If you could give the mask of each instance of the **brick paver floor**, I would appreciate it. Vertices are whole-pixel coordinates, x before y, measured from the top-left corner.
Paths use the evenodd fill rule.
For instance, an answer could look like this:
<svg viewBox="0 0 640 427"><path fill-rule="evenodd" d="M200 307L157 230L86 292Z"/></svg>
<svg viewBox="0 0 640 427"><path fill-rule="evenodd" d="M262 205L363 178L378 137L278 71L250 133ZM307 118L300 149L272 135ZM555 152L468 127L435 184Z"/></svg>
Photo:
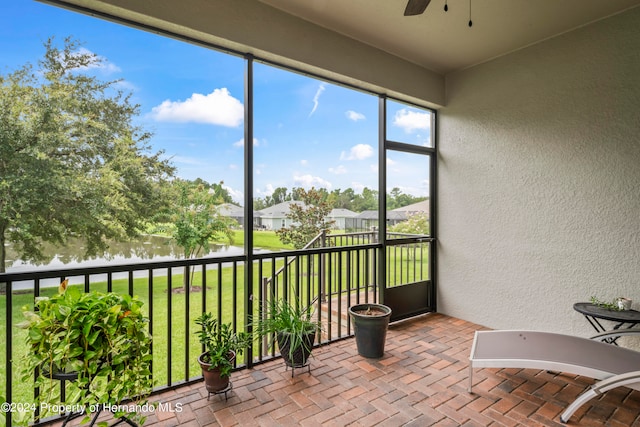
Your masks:
<svg viewBox="0 0 640 427"><path fill-rule="evenodd" d="M384 358L377 360L364 359L357 354L355 340L351 338L315 349L310 374L300 369L293 378L280 359L274 360L250 369L236 372L232 374L233 389L227 401L221 396L212 396L209 401L202 383L152 396L151 400L162 403L165 410L151 413L145 425L153 427L186 426L317 426L562 426L559 416L563 409L594 381L588 378L535 370L505 369L481 369L474 372L474 394L468 393L468 358L474 330L484 329L476 324L439 314L429 315L392 325L388 331ZM640 426L640 392L621 387L584 406L573 416L568 425L621 427Z"/></svg>

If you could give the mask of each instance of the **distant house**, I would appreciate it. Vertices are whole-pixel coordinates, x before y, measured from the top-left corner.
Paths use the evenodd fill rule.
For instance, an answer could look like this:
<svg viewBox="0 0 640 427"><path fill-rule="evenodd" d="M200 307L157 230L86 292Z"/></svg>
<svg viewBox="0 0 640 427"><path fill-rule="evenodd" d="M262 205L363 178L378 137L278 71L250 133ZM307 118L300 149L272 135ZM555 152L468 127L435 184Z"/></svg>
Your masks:
<svg viewBox="0 0 640 427"><path fill-rule="evenodd" d="M392 226L404 221L418 213L426 213L429 217L429 199L413 204L398 208L393 210L387 211L387 226ZM377 210L365 210L347 222L347 228L356 230L367 231L379 225Z"/></svg>
<svg viewBox="0 0 640 427"><path fill-rule="evenodd" d="M258 212L259 218L259 225L263 228L270 230L276 230L289 227L293 222L286 217L290 211L291 204L304 205L304 203L299 201L286 201L264 209Z"/></svg>
<svg viewBox="0 0 640 427"><path fill-rule="evenodd" d="M237 221L240 227L244 227L245 219L244 207L229 203L225 203L218 206L218 211L222 216L229 217ZM253 222L255 227L259 226L259 215L255 210L253 214L254 218Z"/></svg>
<svg viewBox="0 0 640 427"><path fill-rule="evenodd" d="M335 221L331 228L336 229L343 230L347 228L353 218L357 217L358 213L352 211L347 209L339 208L334 208L329 214L326 219Z"/></svg>
<svg viewBox="0 0 640 427"><path fill-rule="evenodd" d="M395 209L389 212L400 212L404 213L406 219L418 213L425 213L429 218L430 208L430 202L427 198L426 200L416 203Z"/></svg>
<svg viewBox="0 0 640 427"><path fill-rule="evenodd" d="M276 230L290 227L293 223L287 216L290 212L290 208L292 204L304 206L304 203L300 201L288 201L263 209L257 213L260 217L260 227L271 230ZM347 209L334 209L327 215L327 220L331 220L335 221L331 228L338 229L346 229L349 219L356 217L358 214Z"/></svg>
<svg viewBox="0 0 640 427"><path fill-rule="evenodd" d="M378 210L367 210L362 212L355 217L353 219L351 228L362 231L370 231L373 227L377 227L379 224ZM406 212L387 211L387 226L394 225L407 219Z"/></svg>

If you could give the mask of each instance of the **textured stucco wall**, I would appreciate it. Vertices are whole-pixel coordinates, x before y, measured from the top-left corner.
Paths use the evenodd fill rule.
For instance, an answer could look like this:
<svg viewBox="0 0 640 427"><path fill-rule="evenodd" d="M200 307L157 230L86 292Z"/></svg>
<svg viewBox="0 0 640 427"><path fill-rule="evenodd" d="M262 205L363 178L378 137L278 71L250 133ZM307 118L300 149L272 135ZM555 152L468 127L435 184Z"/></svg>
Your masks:
<svg viewBox="0 0 640 427"><path fill-rule="evenodd" d="M588 300L591 294L607 300L621 295L634 299L634 308L640 309L640 8L635 9L470 69L447 76L447 107L440 111L439 146L439 311L493 328L525 328L587 335L592 331L584 319L571 309L574 302Z"/></svg>

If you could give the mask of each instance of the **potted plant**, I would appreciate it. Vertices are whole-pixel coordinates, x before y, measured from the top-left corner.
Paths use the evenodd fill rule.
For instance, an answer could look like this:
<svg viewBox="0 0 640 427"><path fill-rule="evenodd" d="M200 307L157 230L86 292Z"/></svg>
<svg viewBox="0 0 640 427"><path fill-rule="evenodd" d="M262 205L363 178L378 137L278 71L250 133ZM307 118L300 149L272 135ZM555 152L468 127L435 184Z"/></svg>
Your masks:
<svg viewBox="0 0 640 427"><path fill-rule="evenodd" d="M273 299L270 304L263 318L258 322L257 333L261 336L275 337L286 366L296 368L308 365L308 360L312 352L316 334L320 328L320 324L312 319L313 309L312 305L303 309L297 298L290 302L283 299L279 300Z"/></svg>
<svg viewBox="0 0 640 427"><path fill-rule="evenodd" d="M39 405L57 403L57 380L69 380L65 404L88 408L100 408L116 406L126 398L136 399L136 405L144 405L153 385L150 368L151 362L151 337L147 331L148 319L141 309L143 302L134 297L112 293L82 292L78 287L67 287L68 281L64 280L55 296L36 298L35 312L24 306L23 311L25 320L17 326L27 330L28 353L24 358L23 381L31 380L37 372L35 386L40 388ZM146 417L116 411L115 416L119 418L135 419L140 424L144 423ZM90 420L88 414L82 422Z"/></svg>
<svg viewBox="0 0 640 427"><path fill-rule="evenodd" d="M358 354L367 358L379 358L383 357L387 329L392 310L386 305L370 303L352 305L348 310L354 329Z"/></svg>
<svg viewBox="0 0 640 427"><path fill-rule="evenodd" d="M210 313L204 313L194 321L202 328L196 334L205 351L197 358L202 370L206 388L209 393L218 393L226 390L229 386L229 381L235 357L243 352L251 343L251 336L245 332L235 332L230 323L222 323Z"/></svg>

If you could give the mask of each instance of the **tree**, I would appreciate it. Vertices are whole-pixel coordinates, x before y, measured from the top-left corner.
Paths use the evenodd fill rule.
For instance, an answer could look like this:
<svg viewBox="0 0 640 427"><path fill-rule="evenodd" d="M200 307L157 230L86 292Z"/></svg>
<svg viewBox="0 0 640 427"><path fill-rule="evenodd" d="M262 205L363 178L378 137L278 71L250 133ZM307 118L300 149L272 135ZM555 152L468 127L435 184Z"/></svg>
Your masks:
<svg viewBox="0 0 640 427"><path fill-rule="evenodd" d="M374 210L378 209L378 191L370 189L366 187L362 189L362 193L355 196L352 206L352 210L357 212L361 212L367 210Z"/></svg>
<svg viewBox="0 0 640 427"><path fill-rule="evenodd" d="M224 188L224 182L220 180L220 183L214 183L209 186L209 189L212 193L214 198L222 203L233 203L233 199L226 188Z"/></svg>
<svg viewBox="0 0 640 427"><path fill-rule="evenodd" d="M259 211L268 207L269 207L263 198L254 198L253 203L253 210L255 211Z"/></svg>
<svg viewBox="0 0 640 427"><path fill-rule="evenodd" d="M425 197L418 197L402 193L399 187L395 187L387 194L387 209L390 210L410 205L428 199Z"/></svg>
<svg viewBox="0 0 640 427"><path fill-rule="evenodd" d="M271 206L279 204L292 199L290 198L292 197L287 195L287 188L285 187L277 187L273 192L271 196Z"/></svg>
<svg viewBox="0 0 640 427"><path fill-rule="evenodd" d="M329 231L331 226L335 222L332 220L326 221L327 215L331 212L332 208L328 203L322 201L322 193L312 187L309 191L300 188L298 192L302 203L294 203L290 205L290 212L285 216L294 223L288 228L283 228L276 231L279 238L284 244L291 244L297 249L301 249L322 231Z"/></svg>
<svg viewBox="0 0 640 427"><path fill-rule="evenodd" d="M356 196L354 190L350 188L348 188L343 191L340 189L333 190L329 195L326 201L336 208L340 208L353 210L353 202Z"/></svg>
<svg viewBox="0 0 640 427"><path fill-rule="evenodd" d="M145 220L153 215L168 200L163 195L164 183L175 171L168 161L161 159L163 152L152 153L149 144L151 135L133 124L133 118L139 114L139 106L131 103L131 95L116 88L118 81L102 81L89 74L89 70L100 66L102 60L93 53L81 50L78 41L66 38L61 49L56 47L52 38L43 44L46 50L36 69L30 63L5 76L0 74L0 272L5 272L5 243L10 241L23 259L36 261L42 258L42 242L64 245L70 236L82 237L86 242L87 254L92 255L107 249L107 240L125 240L137 235Z"/></svg>
<svg viewBox="0 0 640 427"><path fill-rule="evenodd" d="M389 227L390 232L413 234L426 235L430 234L429 218L427 212L420 212L412 215L406 220L399 223L393 226Z"/></svg>
<svg viewBox="0 0 640 427"><path fill-rule="evenodd" d="M210 241L225 238L229 243L233 243L232 225L236 224L235 220L222 216L218 210L218 206L224 201L201 184L194 188L185 181L177 180L174 184L177 195L177 204L169 214L169 218L172 225L171 235L176 244L183 249L185 258L195 258L201 255L204 251L209 252ZM186 280L190 270L185 266L184 286L186 290Z"/></svg>

